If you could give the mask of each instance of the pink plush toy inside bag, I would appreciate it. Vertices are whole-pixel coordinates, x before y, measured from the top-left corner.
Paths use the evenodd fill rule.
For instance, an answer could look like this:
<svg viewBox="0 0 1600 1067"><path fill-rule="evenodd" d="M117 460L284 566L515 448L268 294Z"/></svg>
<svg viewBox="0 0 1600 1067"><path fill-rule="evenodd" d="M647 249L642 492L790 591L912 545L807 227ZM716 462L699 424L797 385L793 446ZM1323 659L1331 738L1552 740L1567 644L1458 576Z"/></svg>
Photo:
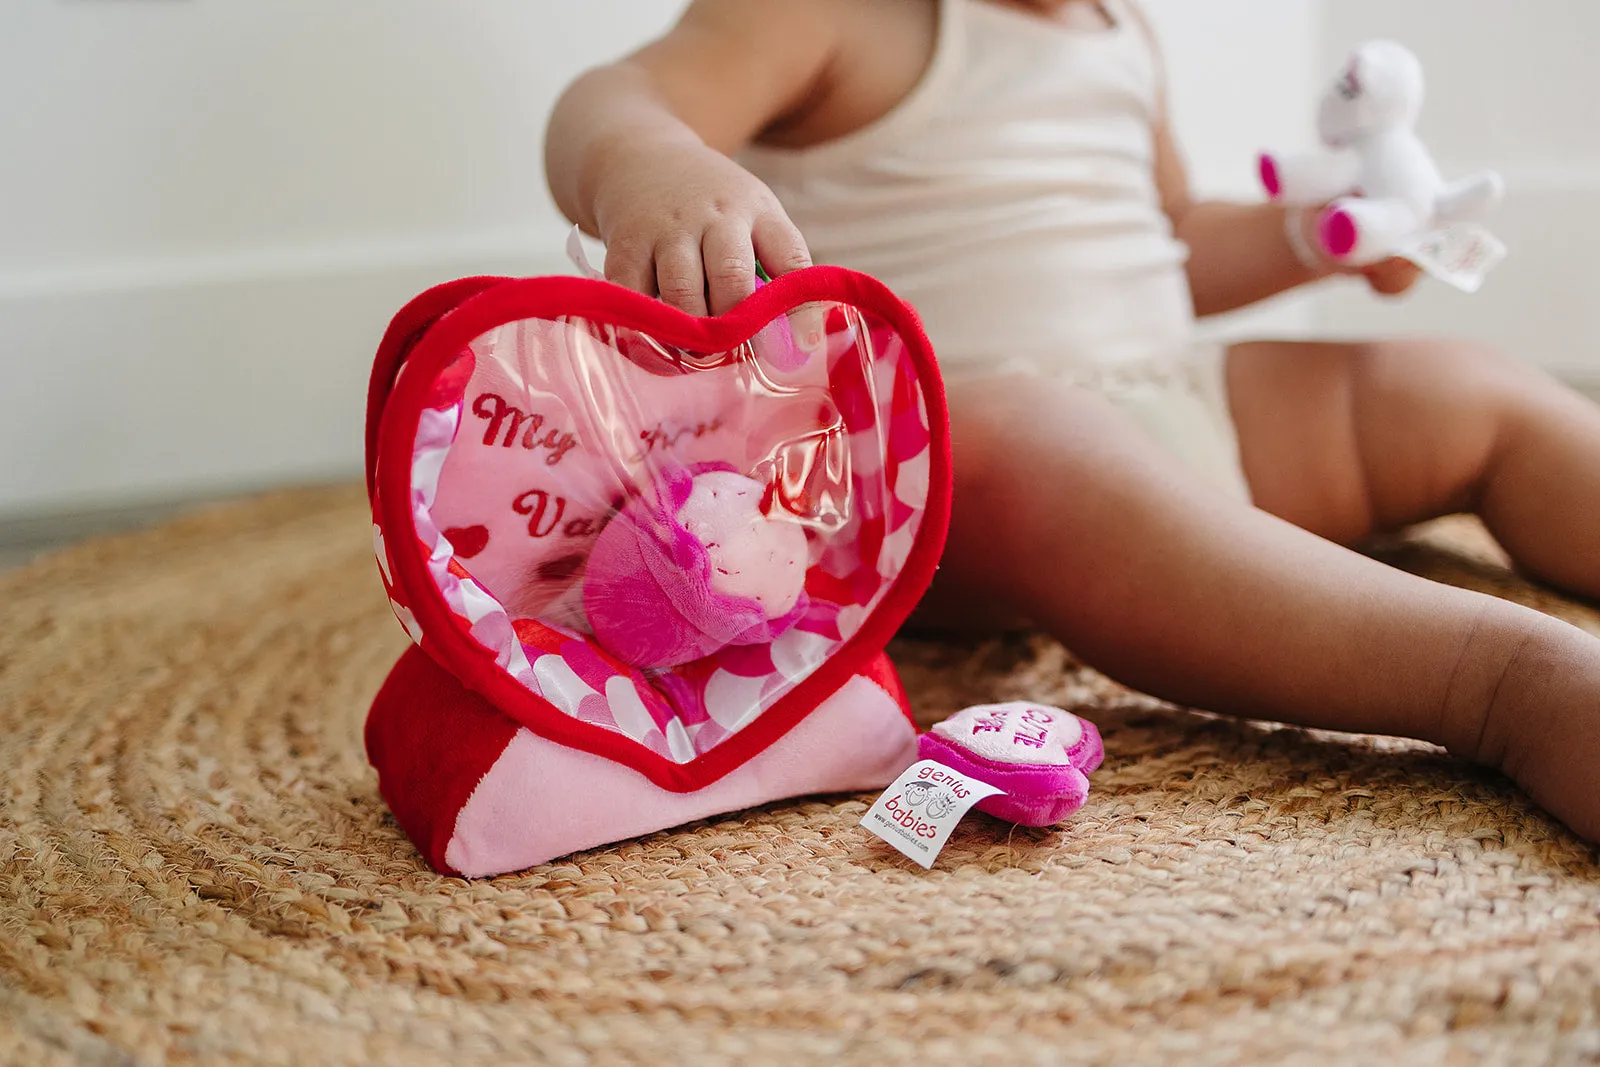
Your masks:
<svg viewBox="0 0 1600 1067"><path fill-rule="evenodd" d="M366 740L384 795L402 826L437 869L476 876L519 869L575 851L784 796L882 787L917 758L917 739L901 685L882 650L929 584L941 550L950 504L950 458L943 394L933 357L914 314L872 279L835 268L812 268L766 286L725 317L697 319L602 281L575 278L469 279L426 292L396 318L374 369L367 430L377 556L391 605L413 642L372 704Z"/></svg>

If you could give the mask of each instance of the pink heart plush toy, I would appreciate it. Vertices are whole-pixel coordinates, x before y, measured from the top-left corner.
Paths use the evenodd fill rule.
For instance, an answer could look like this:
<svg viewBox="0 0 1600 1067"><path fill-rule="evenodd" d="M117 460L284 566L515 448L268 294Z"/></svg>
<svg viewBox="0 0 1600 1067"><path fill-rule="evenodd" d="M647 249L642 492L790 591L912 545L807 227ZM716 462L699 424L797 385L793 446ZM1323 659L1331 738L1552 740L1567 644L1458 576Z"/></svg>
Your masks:
<svg viewBox="0 0 1600 1067"><path fill-rule="evenodd" d="M783 276L719 318L695 318L621 287L587 278L465 279L425 292L395 318L374 365L368 411L368 483L378 564L392 608L412 640L374 700L366 724L367 751L397 820L435 869L475 878L526 868L569 853L788 796L882 788L916 759L918 739L899 680L883 649L928 586L942 549L952 490L943 384L916 316L877 281L839 268L816 267ZM1064 809L1065 768L1089 769L1082 750L1061 763L1053 747L1040 762L1052 798L1023 804L1029 817Z"/></svg>
<svg viewBox="0 0 1600 1067"><path fill-rule="evenodd" d="M977 809L1022 825L1041 826L1057 823L1082 806L1089 792L1088 775L1100 765L1105 751L1095 725L1061 709L1027 701L970 707L937 724L918 740L921 759L932 759L1005 791L977 802Z"/></svg>

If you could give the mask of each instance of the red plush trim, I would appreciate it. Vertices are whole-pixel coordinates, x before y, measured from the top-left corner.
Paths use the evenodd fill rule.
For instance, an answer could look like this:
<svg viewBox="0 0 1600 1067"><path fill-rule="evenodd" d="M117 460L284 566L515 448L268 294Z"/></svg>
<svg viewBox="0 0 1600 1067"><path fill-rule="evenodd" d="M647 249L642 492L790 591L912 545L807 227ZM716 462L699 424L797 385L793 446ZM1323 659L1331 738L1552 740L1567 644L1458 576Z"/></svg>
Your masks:
<svg viewBox="0 0 1600 1067"><path fill-rule="evenodd" d="M876 657L869 661L859 673L863 677L877 685L895 701L916 732L921 733L910 706L910 701L902 680L892 660L886 652L880 652Z"/></svg>
<svg viewBox="0 0 1600 1067"><path fill-rule="evenodd" d="M365 464L369 498L374 491L378 436L384 409L400 368L424 333L440 318L469 298L495 285L512 280L504 277L485 276L460 279L433 287L412 300L393 317L378 350L368 385L365 449Z"/></svg>
<svg viewBox="0 0 1600 1067"><path fill-rule="evenodd" d="M454 874L444 858L462 808L519 729L518 724L468 688L414 645L399 658L374 700L365 725L365 742L370 762L378 770L380 792L402 828L437 871Z"/></svg>
<svg viewBox="0 0 1600 1067"><path fill-rule="evenodd" d="M382 413L374 459L381 523L389 538L396 585L403 589L425 635L426 646L466 684L514 719L552 741L592 753L636 769L662 788L685 793L711 784L768 747L878 655L926 591L941 556L948 527L952 485L946 397L929 342L915 313L874 278L838 267L814 267L779 277L721 317L696 318L641 294L605 282L573 277L536 278L496 283L476 280L481 289L435 321L409 351L416 370L395 383L385 399L375 384L373 402ZM420 558L410 504L412 451L422 410L436 376L448 362L486 332L519 319L582 317L640 330L668 344L698 351L723 351L746 341L773 319L812 300L849 304L883 319L903 339L925 399L932 437L929 493L917 539L891 590L858 632L825 663L739 733L686 765L675 763L611 731L565 715L512 679L495 663L493 655L456 624ZM455 295L443 286L426 306L419 302L417 320Z"/></svg>

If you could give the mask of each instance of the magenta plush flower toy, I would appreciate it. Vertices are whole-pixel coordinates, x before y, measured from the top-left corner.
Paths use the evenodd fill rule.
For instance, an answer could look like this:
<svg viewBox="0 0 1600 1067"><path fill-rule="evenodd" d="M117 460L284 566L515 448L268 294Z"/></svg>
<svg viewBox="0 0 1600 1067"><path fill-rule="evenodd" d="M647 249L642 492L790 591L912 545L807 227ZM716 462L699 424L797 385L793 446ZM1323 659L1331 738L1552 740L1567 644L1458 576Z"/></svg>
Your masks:
<svg viewBox="0 0 1600 1067"><path fill-rule="evenodd" d="M727 647L770 644L804 618L810 605L804 589L810 547L801 524L770 518L763 509L766 486L727 467L712 466L695 473L680 467L666 469L648 496L631 501L596 540L585 569L584 604L596 641L618 657L645 669L687 664Z"/></svg>

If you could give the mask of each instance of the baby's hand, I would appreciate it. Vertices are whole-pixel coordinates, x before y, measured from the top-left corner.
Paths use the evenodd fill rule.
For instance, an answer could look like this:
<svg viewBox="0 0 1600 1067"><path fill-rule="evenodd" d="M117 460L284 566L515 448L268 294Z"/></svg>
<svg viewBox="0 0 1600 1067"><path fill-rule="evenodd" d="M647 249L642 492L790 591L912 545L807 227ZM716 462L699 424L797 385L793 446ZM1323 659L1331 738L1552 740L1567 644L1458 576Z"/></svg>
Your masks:
<svg viewBox="0 0 1600 1067"><path fill-rule="evenodd" d="M661 299L693 315L722 314L754 291L756 258L772 278L811 265L805 242L773 194L762 182L725 156L699 143L688 142L626 149L609 167L595 198L595 221L606 248L606 279Z"/></svg>
<svg viewBox="0 0 1600 1067"><path fill-rule="evenodd" d="M1402 257L1393 257L1358 269L1372 291L1384 296L1396 296L1405 293L1416 284L1423 272L1415 263Z"/></svg>

